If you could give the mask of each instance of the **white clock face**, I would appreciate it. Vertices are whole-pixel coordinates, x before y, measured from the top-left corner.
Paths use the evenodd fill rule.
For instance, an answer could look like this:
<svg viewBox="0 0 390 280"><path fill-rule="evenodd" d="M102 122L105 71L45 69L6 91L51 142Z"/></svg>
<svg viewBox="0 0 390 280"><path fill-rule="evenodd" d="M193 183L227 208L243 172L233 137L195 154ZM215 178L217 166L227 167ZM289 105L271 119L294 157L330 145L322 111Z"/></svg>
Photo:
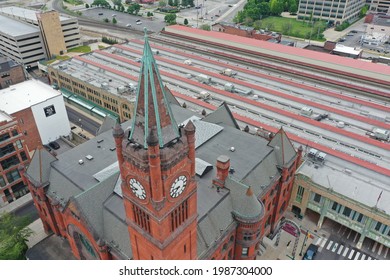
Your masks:
<svg viewBox="0 0 390 280"><path fill-rule="evenodd" d="M170 195L172 198L176 198L177 197L183 192L186 187L187 183L187 177L183 175L181 175L174 181L170 189Z"/></svg>
<svg viewBox="0 0 390 280"><path fill-rule="evenodd" d="M146 197L146 193L144 188L140 182L133 178L129 180L130 186L130 187L132 191L138 199L144 200Z"/></svg>

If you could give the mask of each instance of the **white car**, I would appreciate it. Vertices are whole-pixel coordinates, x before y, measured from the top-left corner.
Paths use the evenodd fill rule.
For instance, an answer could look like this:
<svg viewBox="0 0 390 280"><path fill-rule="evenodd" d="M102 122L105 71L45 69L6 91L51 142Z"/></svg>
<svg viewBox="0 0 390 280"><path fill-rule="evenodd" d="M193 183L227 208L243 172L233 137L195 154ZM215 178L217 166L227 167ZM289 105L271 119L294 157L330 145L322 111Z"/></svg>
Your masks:
<svg viewBox="0 0 390 280"><path fill-rule="evenodd" d="M126 24L126 27L131 27L133 25L129 24Z"/></svg>
<svg viewBox="0 0 390 280"><path fill-rule="evenodd" d="M139 25L143 23L141 21L137 21L136 24Z"/></svg>

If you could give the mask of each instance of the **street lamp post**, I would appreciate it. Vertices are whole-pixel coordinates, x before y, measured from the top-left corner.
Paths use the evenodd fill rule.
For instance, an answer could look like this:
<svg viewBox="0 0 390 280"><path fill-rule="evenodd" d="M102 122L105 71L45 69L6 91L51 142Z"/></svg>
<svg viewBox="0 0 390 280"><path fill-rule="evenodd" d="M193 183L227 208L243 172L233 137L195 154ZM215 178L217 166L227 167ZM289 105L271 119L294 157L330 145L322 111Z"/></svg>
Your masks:
<svg viewBox="0 0 390 280"><path fill-rule="evenodd" d="M299 256L302 256L303 249L307 240L309 232L307 229L305 236L301 249L300 254L299 252Z"/></svg>

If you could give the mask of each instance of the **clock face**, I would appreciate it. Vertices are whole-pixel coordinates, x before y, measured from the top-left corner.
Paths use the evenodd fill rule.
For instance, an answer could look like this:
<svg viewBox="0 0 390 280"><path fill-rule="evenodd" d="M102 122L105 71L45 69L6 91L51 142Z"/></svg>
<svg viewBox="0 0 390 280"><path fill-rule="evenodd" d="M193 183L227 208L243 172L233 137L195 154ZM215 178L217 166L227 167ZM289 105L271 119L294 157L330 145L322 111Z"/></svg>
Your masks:
<svg viewBox="0 0 390 280"><path fill-rule="evenodd" d="M177 197L183 192L186 187L187 183L187 177L183 175L182 175L175 179L170 189L170 195L172 198L176 198Z"/></svg>
<svg viewBox="0 0 390 280"><path fill-rule="evenodd" d="M140 182L133 178L129 180L130 186L130 187L132 191L138 199L144 200L146 197L146 193L144 188Z"/></svg>

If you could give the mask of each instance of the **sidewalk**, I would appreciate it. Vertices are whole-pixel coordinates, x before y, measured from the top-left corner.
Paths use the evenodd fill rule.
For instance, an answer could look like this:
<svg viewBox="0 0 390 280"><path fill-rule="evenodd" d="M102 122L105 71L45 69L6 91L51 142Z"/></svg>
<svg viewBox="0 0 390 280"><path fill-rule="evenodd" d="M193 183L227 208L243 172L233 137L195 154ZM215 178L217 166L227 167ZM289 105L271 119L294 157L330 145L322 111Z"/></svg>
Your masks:
<svg viewBox="0 0 390 280"><path fill-rule="evenodd" d="M294 216L294 214L290 212L286 212L286 219L290 220L294 222L299 226L301 231L298 243L295 252L295 256L293 256L293 249L296 238L288 232L281 230L280 234L280 238L278 246L275 245L276 239L277 239L276 235L272 240L266 237L263 238L263 242L266 248L266 250L262 255L257 257L258 260L301 260L307 249L310 244L313 243L315 237L328 237L329 233L321 229L318 229L316 224L310 220L306 216L301 220ZM305 235L308 231L309 236Z"/></svg>

